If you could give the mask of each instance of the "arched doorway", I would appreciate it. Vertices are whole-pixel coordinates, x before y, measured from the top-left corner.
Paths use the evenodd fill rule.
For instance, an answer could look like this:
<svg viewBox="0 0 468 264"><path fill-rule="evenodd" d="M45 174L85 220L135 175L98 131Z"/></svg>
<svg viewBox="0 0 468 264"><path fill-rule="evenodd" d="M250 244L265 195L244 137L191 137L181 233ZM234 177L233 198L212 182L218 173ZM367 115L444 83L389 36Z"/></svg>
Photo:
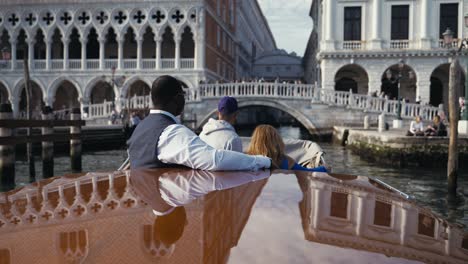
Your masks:
<svg viewBox="0 0 468 264"><path fill-rule="evenodd" d="M369 90L368 84L369 80L367 73L361 66L355 64L352 64L341 67L338 71L335 76L335 91L344 91L349 92L351 89L354 93L361 94L367 94Z"/></svg>
<svg viewBox="0 0 468 264"><path fill-rule="evenodd" d="M129 90L127 94L127 97L141 96L145 96L150 95L150 88L144 81L138 80L131 84Z"/></svg>
<svg viewBox="0 0 468 264"><path fill-rule="evenodd" d="M448 106L448 99L449 81L450 63L440 65L433 71L431 75L430 96L430 104L434 106L438 106L443 103L445 108L449 107ZM459 96L464 96L465 92L465 87L464 89L465 81L465 76L466 75L462 74L461 86L459 92Z"/></svg>
<svg viewBox="0 0 468 264"><path fill-rule="evenodd" d="M32 118L35 119L41 119L42 107L45 105L43 99L43 94L42 90L39 85L35 82L34 81L30 81L31 96L30 97L30 105L32 112ZM25 117L26 115L27 105L25 84L22 84L20 88L20 96L19 107L20 117Z"/></svg>
<svg viewBox="0 0 468 264"><path fill-rule="evenodd" d="M9 94L7 89L0 81L0 103L9 103Z"/></svg>
<svg viewBox="0 0 468 264"><path fill-rule="evenodd" d="M55 99L53 105L53 109L56 110L61 110L68 109L77 108L81 105L80 104L78 100L79 96L77 89L72 83L68 81L63 81L57 89L55 95Z"/></svg>
<svg viewBox="0 0 468 264"><path fill-rule="evenodd" d="M399 74L401 73L400 86L400 98L404 99L412 103L416 102L416 89L417 77L414 70L408 65L404 64L402 69L400 69L399 65L395 64L385 70L382 75L381 82L381 92L382 92L391 99L396 100L398 93L398 83L397 79ZM388 80L387 73L391 73L391 78Z"/></svg>
<svg viewBox="0 0 468 264"><path fill-rule="evenodd" d="M99 104L104 102L105 101L107 102L114 101L115 97L115 94L113 89L109 83L102 81L100 81L94 85L91 91L90 98L90 103L93 104Z"/></svg>

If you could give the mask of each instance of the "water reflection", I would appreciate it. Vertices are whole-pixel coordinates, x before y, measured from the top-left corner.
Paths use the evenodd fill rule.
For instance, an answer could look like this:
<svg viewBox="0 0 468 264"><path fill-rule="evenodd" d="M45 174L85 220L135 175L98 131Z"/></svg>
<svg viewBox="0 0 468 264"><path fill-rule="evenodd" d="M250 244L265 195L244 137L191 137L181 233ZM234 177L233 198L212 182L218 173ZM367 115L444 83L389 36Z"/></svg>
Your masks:
<svg viewBox="0 0 468 264"><path fill-rule="evenodd" d="M166 169L164 170L146 170L123 173L91 173L84 175L74 175L46 180L3 194L0 203L1 210L0 219L0 258L6 259L5 263L142 263L151 263L162 261L177 263L221 263L227 260L231 248L236 245L254 202L270 174L270 171L250 172L220 172L214 173L192 170Z"/></svg>
<svg viewBox="0 0 468 264"><path fill-rule="evenodd" d="M303 228L306 239L310 241L336 246L381 253L389 256L422 261L428 263L466 263L468 259L468 236L460 226L449 223L429 210L418 206L412 202L404 198L397 192L393 192L377 182L365 177L344 177L336 175L317 174L313 175L296 172L299 184L303 194L303 199L299 204Z"/></svg>

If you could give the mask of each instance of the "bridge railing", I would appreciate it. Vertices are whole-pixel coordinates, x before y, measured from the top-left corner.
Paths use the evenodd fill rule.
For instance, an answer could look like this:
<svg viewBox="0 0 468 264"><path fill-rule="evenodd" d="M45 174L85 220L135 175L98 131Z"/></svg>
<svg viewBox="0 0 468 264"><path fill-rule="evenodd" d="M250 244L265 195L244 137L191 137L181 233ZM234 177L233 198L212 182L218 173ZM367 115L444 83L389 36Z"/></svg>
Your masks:
<svg viewBox="0 0 468 264"><path fill-rule="evenodd" d="M369 95L355 94L350 92L316 88L315 85L303 84L294 84L251 82L246 83L201 84L197 89L186 89L186 102L200 102L204 99L208 99L219 98L225 96L230 96L238 98L255 98L253 97L284 99L309 100L314 104L319 103L346 107L350 109L359 110L371 113L383 113L396 116L398 109L398 101ZM402 102L401 115L404 118L412 118L419 114L425 119L431 119L440 112L440 108L426 105L414 104ZM99 104L89 105L88 115L85 119L101 118L110 116L114 107L113 102L106 102ZM129 99L122 99L120 105L122 109L128 108L133 109L145 109L149 108L151 104L151 100L150 96L134 96Z"/></svg>

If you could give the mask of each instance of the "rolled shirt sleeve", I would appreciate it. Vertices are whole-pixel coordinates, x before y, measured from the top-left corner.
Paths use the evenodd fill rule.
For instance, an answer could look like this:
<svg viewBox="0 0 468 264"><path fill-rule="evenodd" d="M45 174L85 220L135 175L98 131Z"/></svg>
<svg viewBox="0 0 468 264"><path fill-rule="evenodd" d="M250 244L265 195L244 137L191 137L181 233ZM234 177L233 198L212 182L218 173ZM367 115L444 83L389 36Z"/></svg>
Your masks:
<svg viewBox="0 0 468 264"><path fill-rule="evenodd" d="M263 168L270 168L271 163L269 158L261 156L253 156L233 151L219 150L213 148L200 139L195 133L183 125L176 124L167 127L162 133L158 142L158 159L163 162L169 164L175 164L184 165L191 168L196 169L216 171L225 170L257 170Z"/></svg>

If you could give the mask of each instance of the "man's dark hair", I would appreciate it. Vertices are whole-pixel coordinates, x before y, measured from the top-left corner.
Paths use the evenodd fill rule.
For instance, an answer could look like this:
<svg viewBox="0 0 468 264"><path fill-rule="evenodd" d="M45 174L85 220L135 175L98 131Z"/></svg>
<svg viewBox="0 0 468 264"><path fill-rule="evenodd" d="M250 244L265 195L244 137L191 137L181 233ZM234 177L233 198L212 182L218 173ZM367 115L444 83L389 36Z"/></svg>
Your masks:
<svg viewBox="0 0 468 264"><path fill-rule="evenodd" d="M179 93L183 91L181 83L177 79L173 77L168 75L164 75L156 79L152 86L151 93L151 97L153 104L159 106L163 106L167 103Z"/></svg>

